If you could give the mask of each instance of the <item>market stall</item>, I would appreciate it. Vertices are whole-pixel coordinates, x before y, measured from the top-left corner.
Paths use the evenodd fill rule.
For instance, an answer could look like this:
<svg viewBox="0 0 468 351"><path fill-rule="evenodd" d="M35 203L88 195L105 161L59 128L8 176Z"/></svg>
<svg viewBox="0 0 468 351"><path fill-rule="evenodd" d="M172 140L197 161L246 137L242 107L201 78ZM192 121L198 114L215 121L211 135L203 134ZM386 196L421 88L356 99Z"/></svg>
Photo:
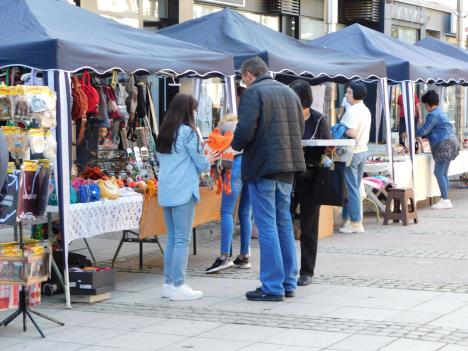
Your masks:
<svg viewBox="0 0 468 351"><path fill-rule="evenodd" d="M409 149L411 163L413 164L412 171L413 184L416 184L416 177L418 173L426 175L424 171L417 168L420 162L413 162L415 155L414 96L415 83L454 84L465 84L468 80L468 64L466 60L462 61L400 41L358 24L354 24L336 32L325 35L309 42L310 45L317 45L328 48L333 48L347 54L360 54L384 60L387 68L387 75L389 83L402 85L402 97L410 145ZM394 152L391 142L391 133L389 107L389 92L387 86L381 85L380 94L383 98L382 103L386 125L387 152L391 166ZM389 170L392 177L394 166ZM426 179L430 183L432 182Z"/></svg>
<svg viewBox="0 0 468 351"><path fill-rule="evenodd" d="M332 81L337 82L346 82L352 79L379 80L384 84L386 73L383 61L356 54L344 54L336 50L306 45L300 41L251 20L237 12L226 8L224 10L162 29L158 33L176 39L199 45L211 50L233 55L237 72L246 59L255 56L259 56L267 63L272 74L286 81L303 77L316 84ZM321 221L319 232L325 236L333 234L333 208L323 205L320 216Z"/></svg>
<svg viewBox="0 0 468 351"><path fill-rule="evenodd" d="M73 214L86 206L96 206L92 204L70 204L71 132L71 74L86 69L97 75L116 70L129 74L137 72L145 74L161 74L173 77L181 75L192 75L202 77L214 74L233 75L232 57L214 52L169 38L125 26L58 0L35 1L31 0L5 0L0 6L0 16L5 27L0 35L2 51L10 53L0 58L0 68L19 66L41 70L44 84L56 92L57 100L56 107L57 127L54 131L57 139L57 161L55 167L61 234L63 239L65 260L68 256L68 244L70 240L70 226ZM68 288L68 266L65 265L66 302L69 308L70 300ZM122 229L113 224L112 229ZM136 222L136 216L128 221ZM102 226L103 231L111 227Z"/></svg>

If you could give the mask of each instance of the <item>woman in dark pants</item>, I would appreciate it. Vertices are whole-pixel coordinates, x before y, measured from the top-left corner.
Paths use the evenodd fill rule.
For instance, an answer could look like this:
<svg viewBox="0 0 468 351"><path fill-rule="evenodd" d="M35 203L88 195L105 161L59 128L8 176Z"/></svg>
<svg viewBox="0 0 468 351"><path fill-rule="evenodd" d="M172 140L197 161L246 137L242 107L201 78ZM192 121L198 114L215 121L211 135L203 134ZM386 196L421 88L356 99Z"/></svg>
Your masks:
<svg viewBox="0 0 468 351"><path fill-rule="evenodd" d="M314 275L316 261L318 240L318 232L320 205L314 203L311 196L313 188L322 156L325 152L325 147L304 147L304 153L307 171L297 176L295 181L294 194L295 202L299 202L300 207L301 249L301 258L300 277L298 280L298 286L304 286L310 284ZM311 88L308 82L304 80L296 80L289 85L297 94L300 99L303 110L305 122L305 129L302 139L331 139L330 129L325 117L319 112L314 110L310 107L313 101Z"/></svg>

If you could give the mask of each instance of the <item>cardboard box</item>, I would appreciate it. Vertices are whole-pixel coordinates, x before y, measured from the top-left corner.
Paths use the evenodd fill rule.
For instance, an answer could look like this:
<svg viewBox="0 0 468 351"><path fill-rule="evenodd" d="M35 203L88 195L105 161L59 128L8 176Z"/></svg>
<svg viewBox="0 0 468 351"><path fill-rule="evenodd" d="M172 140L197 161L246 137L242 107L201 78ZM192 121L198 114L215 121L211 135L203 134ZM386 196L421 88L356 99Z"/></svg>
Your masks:
<svg viewBox="0 0 468 351"><path fill-rule="evenodd" d="M332 206L322 205L320 209L319 224L319 235L318 237L319 239L333 235L334 227L334 207Z"/></svg>
<svg viewBox="0 0 468 351"><path fill-rule="evenodd" d="M109 292L115 290L115 269L109 270L92 271L74 272L69 272L70 290L71 295L95 295L104 293Z"/></svg>

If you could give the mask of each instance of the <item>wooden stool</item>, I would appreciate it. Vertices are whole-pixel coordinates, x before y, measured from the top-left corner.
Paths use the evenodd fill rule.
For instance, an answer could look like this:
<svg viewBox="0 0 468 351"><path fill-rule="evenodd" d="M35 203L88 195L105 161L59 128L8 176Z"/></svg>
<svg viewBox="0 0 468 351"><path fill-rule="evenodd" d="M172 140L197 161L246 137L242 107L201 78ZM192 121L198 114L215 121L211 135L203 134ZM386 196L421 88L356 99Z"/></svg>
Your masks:
<svg viewBox="0 0 468 351"><path fill-rule="evenodd" d="M411 189L391 188L388 192L385 211L383 224L387 225L389 220L393 220L394 222L398 222L401 220L403 225L406 226L408 225L408 220L414 219L414 222L417 223L416 203L415 203L413 190ZM391 207L393 202L393 208Z"/></svg>

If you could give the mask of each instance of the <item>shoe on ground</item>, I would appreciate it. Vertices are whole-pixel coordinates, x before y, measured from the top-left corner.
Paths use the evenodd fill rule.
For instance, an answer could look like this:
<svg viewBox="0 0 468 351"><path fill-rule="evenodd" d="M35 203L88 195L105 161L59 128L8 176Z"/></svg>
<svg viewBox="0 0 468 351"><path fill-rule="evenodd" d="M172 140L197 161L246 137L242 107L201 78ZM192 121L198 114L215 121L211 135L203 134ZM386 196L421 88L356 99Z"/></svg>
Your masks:
<svg viewBox="0 0 468 351"><path fill-rule="evenodd" d="M453 206L450 200L448 199L442 199L431 207L433 208L431 209L451 209Z"/></svg>
<svg viewBox="0 0 468 351"><path fill-rule="evenodd" d="M285 291L285 298L291 298L295 297L295 291Z"/></svg>
<svg viewBox="0 0 468 351"><path fill-rule="evenodd" d="M218 257L210 267L206 269L206 273L209 274L218 272L229 268L233 266L234 264L231 259L231 257L226 257L225 259Z"/></svg>
<svg viewBox="0 0 468 351"><path fill-rule="evenodd" d="M251 268L251 262L250 264L249 259L247 256L243 256L245 257L241 259L240 256L237 256L235 260L233 261L233 265L238 268L244 269L248 269Z"/></svg>
<svg viewBox="0 0 468 351"><path fill-rule="evenodd" d="M339 231L342 233L364 233L365 231L363 226L361 222L349 222L349 223L342 227Z"/></svg>
<svg viewBox="0 0 468 351"><path fill-rule="evenodd" d="M168 284L164 283L162 287L161 296L163 298L169 298L172 292L173 286L173 284Z"/></svg>
<svg viewBox="0 0 468 351"><path fill-rule="evenodd" d="M192 289L187 284L183 284L179 286L173 286L170 296L170 300L175 301L188 301L195 300L199 299L203 297L203 293L201 291L197 291Z"/></svg>
<svg viewBox="0 0 468 351"><path fill-rule="evenodd" d="M311 284L312 282L312 276L308 275L301 275L298 280L297 283L298 286L306 286Z"/></svg>
<svg viewBox="0 0 468 351"><path fill-rule="evenodd" d="M279 302L284 300L284 296L282 295L274 295L263 292L264 291L260 288L255 289L257 290L247 292L246 294L246 298L251 301L262 301Z"/></svg>

